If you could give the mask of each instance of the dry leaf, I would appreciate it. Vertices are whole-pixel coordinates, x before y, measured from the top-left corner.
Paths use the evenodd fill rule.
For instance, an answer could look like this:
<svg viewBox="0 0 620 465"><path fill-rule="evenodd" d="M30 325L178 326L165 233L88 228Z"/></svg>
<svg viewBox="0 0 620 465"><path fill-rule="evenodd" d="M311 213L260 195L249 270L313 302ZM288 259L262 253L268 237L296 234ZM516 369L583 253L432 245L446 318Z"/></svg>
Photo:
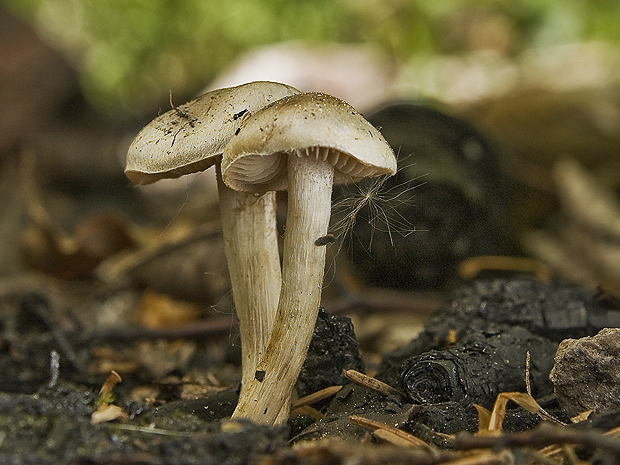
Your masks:
<svg viewBox="0 0 620 465"><path fill-rule="evenodd" d="M109 404L101 404L97 410L91 416L91 423L94 424L111 421L118 419L123 419L128 417L122 410L120 406Z"/></svg>
<svg viewBox="0 0 620 465"><path fill-rule="evenodd" d="M506 392L498 394L498 395L494 404L489 423L488 432L494 433L502 431L502 423L505 417L506 405L510 400L514 402L531 413L537 414L545 420L551 421L558 424L564 425L564 424L547 413L536 401L532 396L526 393L516 392Z"/></svg>
<svg viewBox="0 0 620 465"><path fill-rule="evenodd" d="M481 433L488 431L491 417L491 411L490 411L482 406L474 403L474 406L478 412L479 424L478 432Z"/></svg>
<svg viewBox="0 0 620 465"><path fill-rule="evenodd" d="M200 309L197 305L173 299L165 295L146 290L143 294L139 312L140 316L140 323L145 326L152 329L162 328L166 328L191 322L196 320L200 315Z"/></svg>

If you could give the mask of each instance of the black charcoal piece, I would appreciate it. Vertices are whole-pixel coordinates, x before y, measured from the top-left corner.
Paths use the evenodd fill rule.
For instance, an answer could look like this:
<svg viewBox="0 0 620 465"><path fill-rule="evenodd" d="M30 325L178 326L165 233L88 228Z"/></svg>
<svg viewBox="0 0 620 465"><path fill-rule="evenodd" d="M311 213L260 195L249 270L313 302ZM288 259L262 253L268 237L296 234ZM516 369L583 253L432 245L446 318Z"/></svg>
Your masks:
<svg viewBox="0 0 620 465"><path fill-rule="evenodd" d="M525 391L526 356L529 350L531 358L531 385L534 397L552 393L552 388L548 378L557 344L547 339L533 334L525 328L504 326L500 332L491 334L481 333L472 334L460 343L448 349L439 351L435 350L410 358L404 362L401 373L404 390L414 403L439 403L451 401L467 404L474 402L491 409L498 393L514 391Z"/></svg>
<svg viewBox="0 0 620 465"><path fill-rule="evenodd" d="M306 359L298 379L297 389L298 395L302 397L330 386L343 384L347 382L344 374L346 370L351 369L363 372L364 367L351 320L346 317L333 315L321 308L319 312L311 343L309 347Z"/></svg>
<svg viewBox="0 0 620 465"><path fill-rule="evenodd" d="M620 326L620 311L607 309L598 304L592 291L554 283L529 280L493 280L475 282L456 291L451 302L444 305L425 325L425 330L431 332L438 340L445 339L450 328L460 334L464 334L472 328L476 329L492 323L523 326L536 334L544 336L558 342L566 338L575 338L594 334L604 327L613 327Z"/></svg>
<svg viewBox="0 0 620 465"><path fill-rule="evenodd" d="M493 327L505 325L524 327L535 335L542 336L559 343L563 339L594 335L604 327L620 327L620 313L618 309L601 304L591 291L554 283L528 280L493 280L474 282L455 291L451 300L442 306L425 324L424 331L407 345L385 355L379 370L379 378L391 384L396 382L401 365L406 359L431 350L442 350L452 343L461 341L472 333L497 331Z"/></svg>
<svg viewBox="0 0 620 465"><path fill-rule="evenodd" d="M417 405L411 408L407 421L400 427L404 430L414 434L419 430L418 425L424 425L438 433L449 435L453 435L463 431L474 433L478 431L478 413L473 405L464 406L456 402L447 402L428 405Z"/></svg>

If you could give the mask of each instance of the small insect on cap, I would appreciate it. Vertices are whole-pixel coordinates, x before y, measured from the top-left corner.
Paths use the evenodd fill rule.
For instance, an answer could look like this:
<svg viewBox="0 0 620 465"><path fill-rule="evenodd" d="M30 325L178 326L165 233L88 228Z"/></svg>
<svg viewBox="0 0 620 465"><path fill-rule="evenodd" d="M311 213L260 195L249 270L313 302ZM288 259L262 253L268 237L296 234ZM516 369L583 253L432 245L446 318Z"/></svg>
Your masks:
<svg viewBox="0 0 620 465"><path fill-rule="evenodd" d="M244 119L266 105L291 94L300 93L297 89L281 83L262 81L257 81L234 87L220 89L205 93L196 98L157 117L140 131L129 148L127 155L125 173L130 180L139 184L149 184L164 178L173 178L207 169L215 163L216 159L223 151L224 147L239 128Z"/></svg>
<svg viewBox="0 0 620 465"><path fill-rule="evenodd" d="M317 157L334 165L334 185L358 181L363 178L395 173L396 169L396 159L392 149L378 130L346 102L322 93L305 93L286 97L269 105L245 120L240 129L225 148L222 161L223 180L233 189L248 192L256 192L287 189L287 156L306 156Z"/></svg>

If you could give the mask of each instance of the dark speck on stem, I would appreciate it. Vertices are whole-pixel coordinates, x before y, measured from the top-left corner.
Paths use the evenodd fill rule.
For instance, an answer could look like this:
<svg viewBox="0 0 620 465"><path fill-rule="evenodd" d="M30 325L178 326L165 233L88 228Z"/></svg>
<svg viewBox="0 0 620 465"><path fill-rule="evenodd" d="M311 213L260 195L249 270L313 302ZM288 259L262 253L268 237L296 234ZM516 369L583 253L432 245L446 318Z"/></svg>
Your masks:
<svg viewBox="0 0 620 465"><path fill-rule="evenodd" d="M328 235L320 237L315 241L315 245L318 246L324 246L335 242L336 238L332 234L328 234Z"/></svg>

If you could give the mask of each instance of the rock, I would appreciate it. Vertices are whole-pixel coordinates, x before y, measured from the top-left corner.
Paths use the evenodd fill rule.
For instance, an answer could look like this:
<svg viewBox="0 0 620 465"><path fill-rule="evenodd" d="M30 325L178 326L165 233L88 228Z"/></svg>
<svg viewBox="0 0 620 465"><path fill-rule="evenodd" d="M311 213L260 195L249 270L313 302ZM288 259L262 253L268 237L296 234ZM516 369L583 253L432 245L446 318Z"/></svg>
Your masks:
<svg viewBox="0 0 620 465"><path fill-rule="evenodd" d="M560 343L555 358L555 363L550 375L556 394L561 405L572 415L589 410L595 410L599 413L609 412L615 410L620 410L620 328L604 328L595 336L578 339L566 339Z"/></svg>

